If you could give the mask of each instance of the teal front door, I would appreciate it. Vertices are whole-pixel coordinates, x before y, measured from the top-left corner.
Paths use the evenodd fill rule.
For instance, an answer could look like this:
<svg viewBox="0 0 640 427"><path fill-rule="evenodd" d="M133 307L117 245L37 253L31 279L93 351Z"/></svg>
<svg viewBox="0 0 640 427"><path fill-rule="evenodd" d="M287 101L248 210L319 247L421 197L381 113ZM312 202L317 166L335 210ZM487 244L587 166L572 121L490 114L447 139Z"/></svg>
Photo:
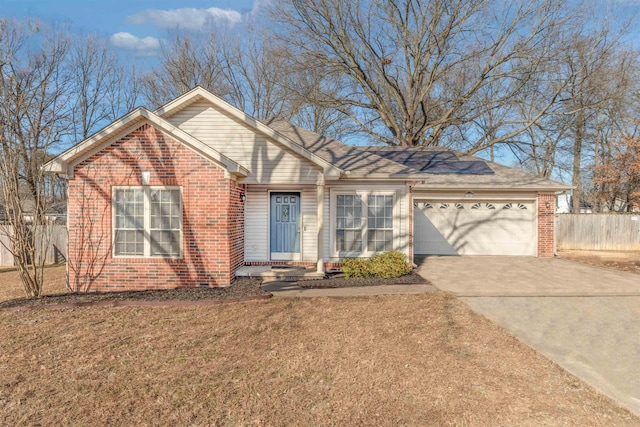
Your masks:
<svg viewBox="0 0 640 427"><path fill-rule="evenodd" d="M300 193L288 193L271 193L270 200L270 251L272 260L300 260Z"/></svg>

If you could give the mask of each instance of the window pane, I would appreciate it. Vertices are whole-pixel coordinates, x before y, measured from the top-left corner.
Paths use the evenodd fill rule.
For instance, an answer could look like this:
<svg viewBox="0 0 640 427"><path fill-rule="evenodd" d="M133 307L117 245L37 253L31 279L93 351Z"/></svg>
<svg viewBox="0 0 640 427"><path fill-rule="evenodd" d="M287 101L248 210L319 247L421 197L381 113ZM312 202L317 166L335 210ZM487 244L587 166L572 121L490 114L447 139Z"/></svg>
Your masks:
<svg viewBox="0 0 640 427"><path fill-rule="evenodd" d="M367 245L367 249L372 252L379 252L388 251L393 249L393 211L392 207L393 203L393 196L389 195L370 195L367 200L368 206L367 212L368 216Z"/></svg>
<svg viewBox="0 0 640 427"><path fill-rule="evenodd" d="M355 252L361 251L362 247L362 244L359 231L345 230L337 230L336 235L337 249L338 251Z"/></svg>
<svg viewBox="0 0 640 427"><path fill-rule="evenodd" d="M357 252L362 250L362 244L360 231L346 231L346 245L347 251Z"/></svg>
<svg viewBox="0 0 640 427"><path fill-rule="evenodd" d="M171 231L159 230L150 232L151 242L151 256L180 256L180 231Z"/></svg>
<svg viewBox="0 0 640 427"><path fill-rule="evenodd" d="M119 189L114 191L115 207L115 229L144 229L144 210L143 191L140 189Z"/></svg>
<svg viewBox="0 0 640 427"><path fill-rule="evenodd" d="M124 255L133 256L140 256L144 255L144 232L141 230L117 230L115 234L114 244L115 248L115 255L126 256Z"/></svg>
<svg viewBox="0 0 640 427"><path fill-rule="evenodd" d="M362 224L362 201L360 196L356 195L338 195L336 198L336 249L339 251L358 252L362 250L361 228Z"/></svg>
<svg viewBox="0 0 640 427"><path fill-rule="evenodd" d="M155 197L151 197L151 209L150 251L150 256L161 256L176 257L180 256L180 250L181 246L180 237L180 231L182 227L182 223L180 215L182 210L180 190L173 190L159 189L155 191Z"/></svg>
<svg viewBox="0 0 640 427"><path fill-rule="evenodd" d="M368 250L376 252L389 251L393 249L393 238L391 230L369 230L367 234L367 240Z"/></svg>
<svg viewBox="0 0 640 427"><path fill-rule="evenodd" d="M181 230L181 223L180 219L181 207L180 192L177 190L166 190L160 189L151 191L151 215L150 228L161 230Z"/></svg>

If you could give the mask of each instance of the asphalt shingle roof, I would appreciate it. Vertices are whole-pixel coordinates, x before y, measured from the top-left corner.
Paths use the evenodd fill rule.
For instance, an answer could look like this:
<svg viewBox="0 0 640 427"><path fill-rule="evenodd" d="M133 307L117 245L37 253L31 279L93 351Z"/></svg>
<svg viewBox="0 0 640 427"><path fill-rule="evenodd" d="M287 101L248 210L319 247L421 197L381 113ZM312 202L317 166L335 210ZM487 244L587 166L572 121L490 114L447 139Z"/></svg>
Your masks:
<svg viewBox="0 0 640 427"><path fill-rule="evenodd" d="M415 188L431 189L436 188L458 188L535 189L558 191L570 189L570 186L493 162L439 147L424 147L415 148L380 146L351 146L341 142L295 126L285 121L266 122L269 127L313 153L348 173L348 179L366 178L370 179L381 178L405 179L419 181ZM407 153L420 153L417 156ZM424 153L435 153L428 156ZM420 163L421 158L426 164Z"/></svg>

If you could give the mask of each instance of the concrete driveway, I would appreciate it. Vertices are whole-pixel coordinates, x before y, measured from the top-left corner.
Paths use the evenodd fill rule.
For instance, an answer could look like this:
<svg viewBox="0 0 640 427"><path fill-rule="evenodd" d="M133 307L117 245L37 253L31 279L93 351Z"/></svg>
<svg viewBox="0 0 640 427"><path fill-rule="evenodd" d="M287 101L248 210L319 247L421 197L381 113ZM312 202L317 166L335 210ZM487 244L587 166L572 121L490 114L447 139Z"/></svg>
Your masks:
<svg viewBox="0 0 640 427"><path fill-rule="evenodd" d="M496 322L517 336L526 343L640 416L640 274L610 270L561 259L546 259L526 257L429 257L416 260L419 265L420 273L440 289L454 293L474 311Z"/></svg>

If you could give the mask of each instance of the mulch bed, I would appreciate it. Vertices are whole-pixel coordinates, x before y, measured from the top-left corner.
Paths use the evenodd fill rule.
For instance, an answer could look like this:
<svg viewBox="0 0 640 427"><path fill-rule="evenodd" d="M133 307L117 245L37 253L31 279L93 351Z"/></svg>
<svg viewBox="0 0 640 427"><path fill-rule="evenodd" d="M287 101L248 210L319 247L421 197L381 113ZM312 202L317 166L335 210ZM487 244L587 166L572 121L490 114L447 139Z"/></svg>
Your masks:
<svg viewBox="0 0 640 427"><path fill-rule="evenodd" d="M326 279L297 281L297 285L304 288L333 288L356 287L366 286L389 285L424 284L432 284L415 272L413 271L407 275L396 278L383 279L379 278L345 278L343 273L330 274Z"/></svg>
<svg viewBox="0 0 640 427"><path fill-rule="evenodd" d="M271 294L261 289L259 279L238 279L230 287L212 288L197 287L157 290L106 292L72 293L44 296L39 299L31 299L21 298L0 302L0 309L6 309L18 307L27 308L36 308L45 306L56 305L62 307L68 307L90 305L136 305L134 304L116 304L128 302L148 302L157 304L137 304L141 305L162 305L160 303L193 302L220 301L242 301L252 299L271 297Z"/></svg>
<svg viewBox="0 0 640 427"><path fill-rule="evenodd" d="M253 299L268 298L271 294L261 289L261 279L243 278L236 280L230 287L212 288L195 287L159 290L73 293L46 295L38 299L19 298L0 302L0 309L21 310L44 308L65 308L98 305L103 306L146 305L154 306L161 305L198 305L212 303L244 301ZM405 284L430 284L430 282L414 272L397 278L384 279L376 278L352 278L348 279L341 273L329 274L326 279L299 281L298 286L305 288L339 288L384 285Z"/></svg>

